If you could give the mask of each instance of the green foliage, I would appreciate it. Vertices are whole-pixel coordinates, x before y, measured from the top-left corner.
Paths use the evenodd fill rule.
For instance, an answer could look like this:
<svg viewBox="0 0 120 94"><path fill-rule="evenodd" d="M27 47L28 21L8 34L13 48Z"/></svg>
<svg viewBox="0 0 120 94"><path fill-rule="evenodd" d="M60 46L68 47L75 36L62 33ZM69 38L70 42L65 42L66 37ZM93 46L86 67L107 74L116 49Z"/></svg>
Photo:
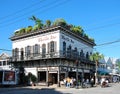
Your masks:
<svg viewBox="0 0 120 94"><path fill-rule="evenodd" d="M82 35L83 31L82 27L78 26L73 26L72 25L71 30L77 33L81 33Z"/></svg>
<svg viewBox="0 0 120 94"><path fill-rule="evenodd" d="M38 26L36 25L35 24L32 30L34 31L38 30Z"/></svg>
<svg viewBox="0 0 120 94"><path fill-rule="evenodd" d="M54 26L61 25L62 26L66 26L67 25L66 21L62 18L58 18L60 19L56 19L53 23Z"/></svg>
<svg viewBox="0 0 120 94"><path fill-rule="evenodd" d="M16 35L20 35L20 34L19 30L18 30L13 33Z"/></svg>
<svg viewBox="0 0 120 94"><path fill-rule="evenodd" d="M92 38L88 38L93 42L94 42L94 39Z"/></svg>
<svg viewBox="0 0 120 94"><path fill-rule="evenodd" d="M37 77L31 73L29 73L28 76L31 80L34 84L37 80Z"/></svg>
<svg viewBox="0 0 120 94"><path fill-rule="evenodd" d="M32 20L35 22L35 28L32 30L38 29L42 29L43 25L42 20L39 20L41 19L34 17L36 16L33 16L29 19Z"/></svg>
<svg viewBox="0 0 120 94"><path fill-rule="evenodd" d="M32 31L32 26L28 26L26 29L27 34L28 33Z"/></svg>
<svg viewBox="0 0 120 94"><path fill-rule="evenodd" d="M119 59L116 63L120 70L120 61Z"/></svg>
<svg viewBox="0 0 120 94"><path fill-rule="evenodd" d="M99 53L100 52L95 52L97 53L93 53L93 54L89 56L89 59L92 61L97 61L97 63L100 59L104 58L104 55Z"/></svg>
<svg viewBox="0 0 120 94"><path fill-rule="evenodd" d="M32 18L28 18L31 20L36 22L37 18L34 16L30 17Z"/></svg>
<svg viewBox="0 0 120 94"><path fill-rule="evenodd" d="M89 37L88 35L84 33L84 31L81 26L77 26L70 24L69 26L63 18L56 19L53 23L52 25L50 20L46 20L45 24L42 23L42 19L41 21L40 19L35 17L35 16L30 17L32 18L28 18L36 23L35 24L32 28L32 26L28 26L27 28L22 28L18 31L17 31L13 34L18 35L20 35L26 33L28 33L32 31L36 31L40 29L43 29L44 27L57 26L59 25L62 26L66 27L69 31L70 30L78 35L83 37L87 39L92 42L94 42L94 39Z"/></svg>
<svg viewBox="0 0 120 94"><path fill-rule="evenodd" d="M88 39L89 39L89 36L86 34L84 34L84 37Z"/></svg>
<svg viewBox="0 0 120 94"><path fill-rule="evenodd" d="M26 32L26 28L21 28L19 32L21 33L19 34L24 34Z"/></svg>
<svg viewBox="0 0 120 94"><path fill-rule="evenodd" d="M50 27L51 25L51 21L50 20L46 20L46 24L45 25L46 27Z"/></svg>

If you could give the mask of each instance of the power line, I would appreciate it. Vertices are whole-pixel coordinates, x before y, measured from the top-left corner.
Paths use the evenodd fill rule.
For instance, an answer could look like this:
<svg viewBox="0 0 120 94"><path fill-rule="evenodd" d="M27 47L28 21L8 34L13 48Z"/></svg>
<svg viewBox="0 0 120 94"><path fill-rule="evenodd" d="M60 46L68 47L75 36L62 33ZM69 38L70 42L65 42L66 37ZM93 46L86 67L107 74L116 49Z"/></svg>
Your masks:
<svg viewBox="0 0 120 94"><path fill-rule="evenodd" d="M1 51L11 51L13 50L5 49L0 48Z"/></svg>
<svg viewBox="0 0 120 94"><path fill-rule="evenodd" d="M30 13L33 13L39 10L39 9L46 8L48 6L54 4L55 1L57 1L57 0L54 1L50 3L48 3L47 5L44 5L24 13L24 14L20 15L17 16L17 19L14 18L10 19L7 21L7 25L11 25L11 24L14 24L15 22L22 21L26 19L26 17L24 16L29 15ZM5 21L4 23L1 22L0 24L2 25L4 25L4 23L6 23ZM20 20L19 18L21 18ZM0 27L2 27L1 25ZM6 25L6 24L5 24Z"/></svg>
<svg viewBox="0 0 120 94"><path fill-rule="evenodd" d="M15 22L19 22L24 20L25 19L27 18L25 17L24 16L32 12L33 14L33 12L36 13L42 12L43 13L48 11L49 9L60 6L68 2L68 0L65 0L61 2L62 1L58 2L55 2L59 0L56 0L52 2L47 4L47 5L42 6L37 9L37 12L36 9L25 13L25 14L22 15L24 18L18 19L20 20L16 19L18 20L14 19L15 21L12 20L12 22L5 24L1 23L3 24L0 24L5 26L8 25L6 26L11 25L15 24ZM41 9L44 8L43 10L38 10ZM0 26L2 28L4 26ZM19 16L20 18L21 16L21 15Z"/></svg>
<svg viewBox="0 0 120 94"><path fill-rule="evenodd" d="M100 46L109 45L115 43L120 42L120 39L113 41L100 44L99 44L95 46Z"/></svg>
<svg viewBox="0 0 120 94"><path fill-rule="evenodd" d="M112 41L100 44L99 44L95 46L102 46L109 45L115 43L120 42L120 39L119 39L115 41ZM5 49L0 48L0 50L5 51L11 51L13 50ZM85 49L90 47L82 47L84 48L79 48L81 49ZM97 48L92 48L95 49Z"/></svg>
<svg viewBox="0 0 120 94"><path fill-rule="evenodd" d="M0 21L2 21L8 19L9 17L13 17L21 12L26 11L24 10L29 9L44 1L46 0L41 0L37 2L26 7L15 12L7 15L3 17L0 17L1 20Z"/></svg>
<svg viewBox="0 0 120 94"><path fill-rule="evenodd" d="M117 25L120 24L120 22L116 23L113 23L101 26L94 28L86 30L88 29L84 30L86 31L88 31L95 30L105 28L111 26Z"/></svg>

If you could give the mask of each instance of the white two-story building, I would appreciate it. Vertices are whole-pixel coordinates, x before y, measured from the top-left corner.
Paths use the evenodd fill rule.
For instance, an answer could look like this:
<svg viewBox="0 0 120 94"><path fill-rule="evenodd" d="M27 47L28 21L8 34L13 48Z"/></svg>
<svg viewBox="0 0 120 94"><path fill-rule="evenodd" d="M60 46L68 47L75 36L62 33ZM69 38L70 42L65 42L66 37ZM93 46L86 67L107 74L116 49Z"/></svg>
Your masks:
<svg viewBox="0 0 120 94"><path fill-rule="evenodd" d="M95 65L94 63L89 60L89 56L93 51L93 47L95 44L94 42L89 40L82 36L73 32L66 28L62 26L51 26L51 27L28 33L27 33L20 35L15 35L10 38L12 42L12 51L13 49L12 63L18 68L22 66L23 67L24 67L26 75L30 72L35 75L38 79L38 83L43 82L50 82L54 84L56 84L68 76L71 77L75 77L76 79L76 72L78 72L78 76L80 80L82 73L83 72L85 80L87 78L89 78L94 75Z"/></svg>

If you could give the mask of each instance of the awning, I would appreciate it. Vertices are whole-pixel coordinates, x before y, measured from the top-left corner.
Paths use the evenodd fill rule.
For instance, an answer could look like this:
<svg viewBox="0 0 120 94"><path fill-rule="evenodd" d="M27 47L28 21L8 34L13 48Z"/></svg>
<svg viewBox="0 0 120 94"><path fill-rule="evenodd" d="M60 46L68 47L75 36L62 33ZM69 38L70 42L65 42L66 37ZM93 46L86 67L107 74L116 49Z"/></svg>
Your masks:
<svg viewBox="0 0 120 94"><path fill-rule="evenodd" d="M109 75L109 73L105 71L98 71L98 74L101 75Z"/></svg>

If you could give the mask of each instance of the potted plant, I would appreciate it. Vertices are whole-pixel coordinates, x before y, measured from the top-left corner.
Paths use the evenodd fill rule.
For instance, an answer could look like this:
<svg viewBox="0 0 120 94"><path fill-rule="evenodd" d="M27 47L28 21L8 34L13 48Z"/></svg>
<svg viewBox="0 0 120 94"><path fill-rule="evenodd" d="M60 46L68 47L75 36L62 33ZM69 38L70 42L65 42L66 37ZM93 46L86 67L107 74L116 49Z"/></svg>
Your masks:
<svg viewBox="0 0 120 94"><path fill-rule="evenodd" d="M31 73L28 73L28 76L30 80L30 84L33 86L35 86L35 84L37 80L36 76Z"/></svg>

